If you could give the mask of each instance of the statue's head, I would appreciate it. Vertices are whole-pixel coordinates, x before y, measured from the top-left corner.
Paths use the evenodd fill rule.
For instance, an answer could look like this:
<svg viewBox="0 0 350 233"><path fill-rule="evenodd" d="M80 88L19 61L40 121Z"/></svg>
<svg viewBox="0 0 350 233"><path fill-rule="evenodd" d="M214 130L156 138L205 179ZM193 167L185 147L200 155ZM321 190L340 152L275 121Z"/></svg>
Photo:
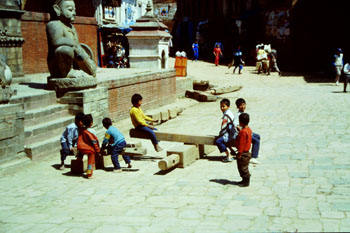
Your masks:
<svg viewBox="0 0 350 233"><path fill-rule="evenodd" d="M54 0L53 9L58 19L67 23L72 23L75 19L76 14L76 10L74 0Z"/></svg>

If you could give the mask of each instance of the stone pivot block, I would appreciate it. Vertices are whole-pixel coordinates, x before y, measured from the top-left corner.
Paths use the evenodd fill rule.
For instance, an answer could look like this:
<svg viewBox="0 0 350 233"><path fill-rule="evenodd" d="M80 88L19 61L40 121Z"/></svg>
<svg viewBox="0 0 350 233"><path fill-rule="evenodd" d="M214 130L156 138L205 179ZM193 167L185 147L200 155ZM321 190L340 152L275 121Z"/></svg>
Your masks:
<svg viewBox="0 0 350 233"><path fill-rule="evenodd" d="M168 110L163 110L160 112L161 118L161 122L165 122L165 121L169 120L169 114Z"/></svg>
<svg viewBox="0 0 350 233"><path fill-rule="evenodd" d="M194 80L196 81L193 81L193 88L194 90L205 91L209 89L209 81L203 81L205 80L198 81Z"/></svg>
<svg viewBox="0 0 350 233"><path fill-rule="evenodd" d="M170 154L165 158L163 159L158 162L158 166L162 171L167 170L178 165L180 161L180 156L177 154Z"/></svg>
<svg viewBox="0 0 350 233"><path fill-rule="evenodd" d="M159 112L147 112L146 115L152 118L152 119L157 121L158 122L153 122L154 125L159 125L161 122L161 113Z"/></svg>
<svg viewBox="0 0 350 233"><path fill-rule="evenodd" d="M71 162L71 173L76 174L81 174L87 171L88 161L88 160L87 156L84 156L82 160L80 159L72 159Z"/></svg>
<svg viewBox="0 0 350 233"><path fill-rule="evenodd" d="M173 119L177 117L178 112L178 108L176 107L175 107L168 109L168 111L169 119Z"/></svg>
<svg viewBox="0 0 350 233"><path fill-rule="evenodd" d="M133 156L142 156L147 154L147 149L142 147L135 147L131 148L125 148L124 152L123 153L124 155Z"/></svg>
<svg viewBox="0 0 350 233"><path fill-rule="evenodd" d="M111 155L103 155L105 156L100 156L95 158L96 165L96 169L105 169L107 167L113 166L112 159L111 160ZM118 158L119 162L121 159L119 156Z"/></svg>
<svg viewBox="0 0 350 233"><path fill-rule="evenodd" d="M198 148L194 145L180 145L182 146L178 146L174 149L167 151L167 155L176 154L178 154L180 157L180 161L178 166L181 168L184 168L188 166L194 162L195 160L199 159L199 152Z"/></svg>

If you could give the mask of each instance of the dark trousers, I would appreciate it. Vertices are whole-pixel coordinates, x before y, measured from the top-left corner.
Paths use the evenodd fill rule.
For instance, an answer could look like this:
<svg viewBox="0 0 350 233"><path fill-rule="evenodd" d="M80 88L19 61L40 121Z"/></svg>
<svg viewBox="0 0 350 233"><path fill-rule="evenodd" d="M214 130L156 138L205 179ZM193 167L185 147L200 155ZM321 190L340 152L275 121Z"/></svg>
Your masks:
<svg viewBox="0 0 350 233"><path fill-rule="evenodd" d="M244 178L248 178L250 177L249 168L249 162L251 158L251 153L247 152L245 152L241 154L241 157L236 159L237 163L237 167L241 177Z"/></svg>
<svg viewBox="0 0 350 233"><path fill-rule="evenodd" d="M115 169L119 169L121 168L118 160L118 155L122 153L122 152L126 146L126 142L124 141L122 142L117 144L113 147L111 149L111 158ZM127 155L122 155L123 158L126 164L130 164L130 157Z"/></svg>
<svg viewBox="0 0 350 233"><path fill-rule="evenodd" d="M140 125L135 128L137 130L143 131L147 133L149 137L152 142L153 145L157 145L158 143L156 136L151 128L150 128L146 126L142 126Z"/></svg>
<svg viewBox="0 0 350 233"><path fill-rule="evenodd" d="M61 156L61 162L63 163L65 160L67 156L71 154L71 152L67 143L61 143L61 148L62 148L60 152Z"/></svg>
<svg viewBox="0 0 350 233"><path fill-rule="evenodd" d="M253 132L252 135L252 158L258 158L259 151L260 145L260 135Z"/></svg>

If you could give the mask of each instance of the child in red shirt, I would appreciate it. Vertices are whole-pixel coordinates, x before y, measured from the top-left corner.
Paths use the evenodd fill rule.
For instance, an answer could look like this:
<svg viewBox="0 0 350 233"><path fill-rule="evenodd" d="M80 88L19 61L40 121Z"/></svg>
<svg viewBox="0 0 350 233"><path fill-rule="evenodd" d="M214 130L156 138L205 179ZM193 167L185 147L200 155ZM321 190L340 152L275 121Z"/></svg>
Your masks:
<svg viewBox="0 0 350 233"><path fill-rule="evenodd" d="M84 126L79 128L79 133L77 145L77 149L83 154L87 154L88 156L88 168L86 173L87 177L87 178L91 178L93 173L93 169L95 169L95 156L99 156L100 150L99 143L97 137L92 133L88 131L88 128L91 127L92 123L92 117L89 117L85 115L82 122L83 122Z"/></svg>
<svg viewBox="0 0 350 233"><path fill-rule="evenodd" d="M252 140L252 130L248 127L249 121L249 116L247 113L243 113L239 115L239 123L242 128L239 132L235 142L235 145L238 150L238 153L236 158L237 160L237 165L241 178L242 176L242 181L241 181L237 184L242 187L247 187L250 183L249 162L251 158L251 154L249 151L251 146Z"/></svg>

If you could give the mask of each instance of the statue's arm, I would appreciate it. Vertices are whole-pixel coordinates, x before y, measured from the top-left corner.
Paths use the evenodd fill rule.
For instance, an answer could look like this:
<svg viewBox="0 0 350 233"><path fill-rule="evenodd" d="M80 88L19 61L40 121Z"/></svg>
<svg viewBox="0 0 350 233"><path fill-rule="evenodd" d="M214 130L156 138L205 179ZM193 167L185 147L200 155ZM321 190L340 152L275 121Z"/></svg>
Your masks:
<svg viewBox="0 0 350 233"><path fill-rule="evenodd" d="M46 28L49 42L53 45L54 48L57 48L61 46L68 46L72 47L77 46L77 43L71 38L64 36L64 28L58 23L53 21L48 23Z"/></svg>

